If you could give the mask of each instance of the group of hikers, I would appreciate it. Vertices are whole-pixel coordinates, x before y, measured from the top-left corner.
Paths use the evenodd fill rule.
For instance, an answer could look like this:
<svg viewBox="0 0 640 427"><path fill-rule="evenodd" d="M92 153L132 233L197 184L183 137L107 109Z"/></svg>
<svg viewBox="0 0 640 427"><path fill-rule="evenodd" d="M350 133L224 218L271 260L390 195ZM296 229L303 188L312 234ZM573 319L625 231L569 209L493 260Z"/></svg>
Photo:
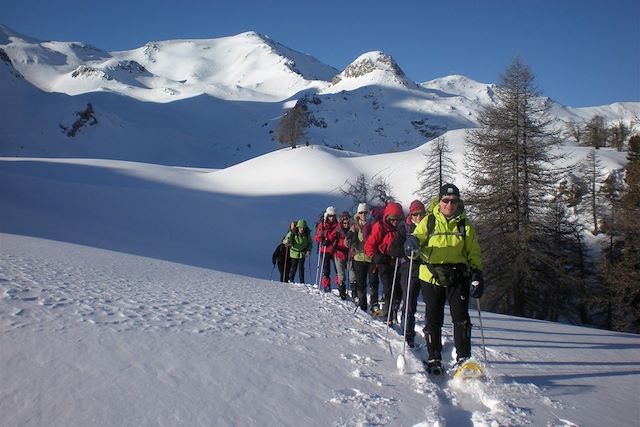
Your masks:
<svg viewBox="0 0 640 427"><path fill-rule="evenodd" d="M415 316L419 294L422 293L426 308L424 333L428 355L427 367L428 373L442 373L442 331L445 303L449 302L456 352L456 364L461 364L471 357L471 324L469 314L469 297L480 298L484 290L480 251L475 228L466 217L459 190L454 184L445 184L426 207L420 200L412 200L406 217L401 204L392 201L381 207L370 207L363 203L359 204L356 213L352 216L346 211L337 216L336 208L328 206L317 223L313 237L304 218L294 222L273 254L272 262L279 267L281 281L293 282L297 271L299 282L305 283L304 261L310 254L314 241L318 246L318 267L316 283L320 277L319 288L331 293L331 265L334 264L335 284L342 300L351 299L362 311L370 310L372 316L387 320L389 326L393 325L402 304L401 317L406 342L409 347L415 347ZM383 296L379 300L379 286L381 282ZM350 284L351 296L346 290Z"/></svg>

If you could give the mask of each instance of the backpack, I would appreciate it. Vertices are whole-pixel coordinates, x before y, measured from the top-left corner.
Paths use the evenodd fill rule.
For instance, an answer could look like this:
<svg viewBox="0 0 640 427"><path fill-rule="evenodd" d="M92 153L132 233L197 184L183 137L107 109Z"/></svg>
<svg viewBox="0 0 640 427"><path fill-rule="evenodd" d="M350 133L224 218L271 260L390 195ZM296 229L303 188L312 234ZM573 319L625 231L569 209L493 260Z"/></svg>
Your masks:
<svg viewBox="0 0 640 427"><path fill-rule="evenodd" d="M371 207L370 215L371 213L371 220L365 224L362 230L363 237L363 241L366 242L373 228L373 225L377 222L381 222L383 218L384 208L379 206Z"/></svg>

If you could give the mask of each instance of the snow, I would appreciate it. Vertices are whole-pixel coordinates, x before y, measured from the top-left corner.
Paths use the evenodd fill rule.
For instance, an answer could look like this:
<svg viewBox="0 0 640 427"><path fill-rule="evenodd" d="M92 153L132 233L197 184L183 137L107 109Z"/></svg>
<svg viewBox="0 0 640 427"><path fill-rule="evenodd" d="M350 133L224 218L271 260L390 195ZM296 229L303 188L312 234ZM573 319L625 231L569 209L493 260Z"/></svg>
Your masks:
<svg viewBox="0 0 640 427"><path fill-rule="evenodd" d="M384 342L385 326L332 294L321 293L312 285L284 284L91 247L2 233L0 259L0 355L2 359L0 405L4 425L99 426L148 425L418 425L489 425L635 425L638 420L637 396L639 380L640 340L639 336L483 313L488 357L487 380L463 382L429 378L422 369L417 355L408 349L405 373L400 373L394 363L403 346L396 330L389 331L389 342ZM449 319L444 327L446 356L452 351ZM477 329L473 338L475 357L481 359ZM472 311L472 323L477 324L476 313ZM417 328L421 329L423 316L419 316Z"/></svg>
<svg viewBox="0 0 640 427"><path fill-rule="evenodd" d="M306 98L311 124L305 131L305 140L313 144L366 154L378 154L415 149L444 132L476 126L481 107L492 104L494 87L457 74L420 84L410 81L393 58L380 51L367 52L359 56L341 72L308 55L294 51L263 35L251 31L221 38L151 41L139 48L126 51L107 52L81 42L39 41L0 25L0 46L9 61L0 61L0 88L3 94L0 118L0 156L101 158L190 167L225 168L281 148L273 138L280 117L300 99ZM584 108L567 107L548 100L557 126L570 121L585 122L598 113L610 124L621 122L637 128L640 103L631 102ZM71 126L89 102L93 106L97 123L82 128L73 139L60 129Z"/></svg>
<svg viewBox="0 0 640 427"><path fill-rule="evenodd" d="M0 235L0 411L3 425L40 426L274 425L400 426L640 425L640 340L638 336L482 312L488 359L483 361L476 310L472 310L474 356L485 365L486 380L463 382L425 376L417 353L407 349L402 373L396 365L403 348L400 336L369 316L335 295L320 293L315 285L276 283L270 255L293 219L304 218L311 224L329 204L346 211L353 202L342 198L340 188L360 175L384 178L405 207L415 198L417 172L424 167L425 137L406 123L447 124L447 137L458 172L464 170L464 136L482 102L490 102L492 87L458 75L405 88L387 61L370 73L330 85L335 70L252 31L223 39L152 42L136 50L108 53L79 42L40 42L0 26L0 43L12 62L0 62L3 113L0 121ZM269 134L281 113L303 95L317 90L322 104L307 104L314 115L327 121L328 129L309 129L317 144L275 150ZM596 111L615 121L638 110L640 102L576 110L554 104L558 118L587 117ZM60 124L69 125L90 101L100 122L69 139L60 130ZM598 152L604 170L620 169L626 154L601 148ZM564 145L568 164L587 157L590 148ZM70 77L82 65L104 72L111 80L92 74ZM446 363L453 357L449 318L445 324ZM312 255L305 274L312 283L318 259ZM424 321L424 305L420 304L417 328L419 342ZM373 52L359 58L376 63L383 53ZM466 183L461 172L455 182L464 191ZM346 150L329 148L340 143Z"/></svg>
<svg viewBox="0 0 640 427"><path fill-rule="evenodd" d="M345 210L349 202L340 198L335 186L362 173L385 175L407 204L411 198L411 186L427 146L406 152L364 156L318 147L280 150L222 170L187 168L99 159L0 158L0 357L4 362L0 374L0 410L7 425L100 426L145 425L439 425L525 425L637 425L640 348L639 336L485 313L482 317L487 347L486 381L463 383L426 377L417 354L407 348L403 374L395 365L403 347L398 331L390 331L385 342L385 326L332 294L320 293L315 285L276 283L269 256L291 220L302 216L311 222L329 203ZM472 309L474 355L482 361L477 315ZM447 359L453 357L449 319L445 327ZM461 147L463 131L446 134L453 147ZM315 255L308 261L307 281L312 283L317 263ZM420 303L417 327L419 341L424 323L424 306ZM612 151L605 161L610 168L624 160Z"/></svg>

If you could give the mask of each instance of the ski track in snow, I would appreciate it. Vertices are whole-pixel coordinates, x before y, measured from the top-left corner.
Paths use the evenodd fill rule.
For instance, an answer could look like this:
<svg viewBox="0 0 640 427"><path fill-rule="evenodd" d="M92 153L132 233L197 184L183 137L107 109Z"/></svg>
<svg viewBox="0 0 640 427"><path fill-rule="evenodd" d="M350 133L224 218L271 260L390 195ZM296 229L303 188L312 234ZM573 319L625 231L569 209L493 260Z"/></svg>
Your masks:
<svg viewBox="0 0 640 427"><path fill-rule="evenodd" d="M63 262L21 255L0 253L0 332L24 328L36 331L63 331L70 326L69 319L118 332L133 330L166 330L198 334L253 335L274 345L304 347L304 341L310 337L330 339L337 333L355 344L376 345L390 351L394 359L402 352L402 341L395 329L389 332L389 342L384 341L386 325L355 308L351 302L339 300L336 293L326 294L313 285L295 284L272 286L256 286L248 279L246 285L254 297L249 301L236 300L237 286L243 286L237 279L233 286L225 286L224 275L211 276L207 270L193 269L153 260L137 277L120 273L132 269L106 263L100 266L75 261ZM351 418L338 420L335 425L345 426L393 425L400 408L398 400L385 396L385 387L402 383L413 393L424 396L424 421L417 426L471 425L478 426L530 425L532 402L553 409L561 406L543 395L543 391L534 385L506 381L485 365L485 380L454 381L445 376L433 378L426 374L422 366L425 349L414 350L407 348L405 374L382 367L381 362L367 355L343 353L341 358L352 378L362 381L363 388L334 390L331 404L348 408ZM318 310L331 313L337 324L326 325L326 316L308 316L309 305L305 304L278 311L278 318L269 321L260 313L272 311L271 305L280 304L280 293L291 291L309 295L316 300ZM444 354L453 356L453 345L449 325L444 325ZM488 348L492 360L514 360L513 356ZM351 324L345 325L343 317L334 315L341 310L352 317ZM479 344L475 342L474 355L481 361ZM558 418L557 426L573 424ZM418 315L416 325L421 328L424 320ZM302 321L306 325L304 330L296 328ZM219 282L212 282L212 277L218 278Z"/></svg>

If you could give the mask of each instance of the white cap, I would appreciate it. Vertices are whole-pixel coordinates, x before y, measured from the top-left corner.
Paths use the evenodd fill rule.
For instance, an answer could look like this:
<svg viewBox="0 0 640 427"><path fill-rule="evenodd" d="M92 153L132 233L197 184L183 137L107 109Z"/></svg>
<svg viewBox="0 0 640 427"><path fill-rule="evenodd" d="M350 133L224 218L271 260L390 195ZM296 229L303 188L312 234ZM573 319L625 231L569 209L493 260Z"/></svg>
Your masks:
<svg viewBox="0 0 640 427"><path fill-rule="evenodd" d="M327 207L325 212L324 215L324 219L326 219L328 215L336 215L336 211L335 207L331 206L330 206L328 207Z"/></svg>
<svg viewBox="0 0 640 427"><path fill-rule="evenodd" d="M368 208L366 203L360 203L358 206L357 213L362 212L368 212Z"/></svg>

